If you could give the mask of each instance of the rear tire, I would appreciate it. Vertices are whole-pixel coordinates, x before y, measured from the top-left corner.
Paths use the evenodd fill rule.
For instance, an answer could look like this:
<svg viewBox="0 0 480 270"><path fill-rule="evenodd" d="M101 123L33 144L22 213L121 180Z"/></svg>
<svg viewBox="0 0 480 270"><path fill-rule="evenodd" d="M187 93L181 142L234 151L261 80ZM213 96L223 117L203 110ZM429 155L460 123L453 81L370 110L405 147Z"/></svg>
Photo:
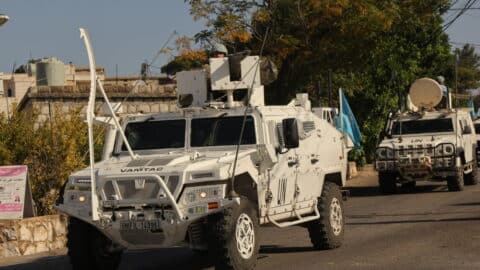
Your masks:
<svg viewBox="0 0 480 270"><path fill-rule="evenodd" d="M117 269L120 263L123 250L91 225L76 218L70 217L68 227L67 241L68 253L73 270L93 269L94 270L113 270Z"/></svg>
<svg viewBox="0 0 480 270"><path fill-rule="evenodd" d="M249 270L255 267L259 250L259 224L257 208L255 204L251 202L245 197L241 197L239 206L232 208L226 209L220 214L210 217L209 222L209 249L210 255L215 261L215 269L221 269Z"/></svg>
<svg viewBox="0 0 480 270"><path fill-rule="evenodd" d="M379 188L381 193L386 194L393 194L397 192L396 179L397 174L396 173L388 172L379 172L378 174Z"/></svg>
<svg viewBox="0 0 480 270"><path fill-rule="evenodd" d="M345 220L343 210L343 204L342 195L339 188L336 184L329 182L325 182L323 187L322 194L317 204L320 215L319 219L311 221L306 224L312 244L313 244L314 248L320 250L337 248L343 244Z"/></svg>
<svg viewBox="0 0 480 270"><path fill-rule="evenodd" d="M464 178L463 167L461 168L457 168L456 171L455 176L448 176L447 178L447 182L448 190L451 192L462 191L464 187Z"/></svg>

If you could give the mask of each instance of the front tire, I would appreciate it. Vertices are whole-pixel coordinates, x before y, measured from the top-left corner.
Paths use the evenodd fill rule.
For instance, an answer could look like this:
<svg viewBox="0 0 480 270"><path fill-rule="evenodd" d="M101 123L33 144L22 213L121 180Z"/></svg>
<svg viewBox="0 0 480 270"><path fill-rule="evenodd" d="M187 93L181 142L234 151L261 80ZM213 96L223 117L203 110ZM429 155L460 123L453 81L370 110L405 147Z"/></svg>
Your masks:
<svg viewBox="0 0 480 270"><path fill-rule="evenodd" d="M306 223L311 241L315 249L323 250L336 248L341 246L343 242L345 220L343 210L343 202L341 193L339 188L336 184L329 182L325 182L323 188L321 197L319 199L317 206L320 214L320 218Z"/></svg>
<svg viewBox="0 0 480 270"><path fill-rule="evenodd" d="M415 192L416 186L416 181L409 181L411 182L402 183L402 189L403 189L408 192Z"/></svg>
<svg viewBox="0 0 480 270"><path fill-rule="evenodd" d="M209 223L210 234L209 241L209 251L212 252L211 257L215 258L215 265L216 269L228 269L249 270L255 267L259 250L259 225L258 214L256 206L245 197L241 197L239 206L227 209L221 213L210 218Z"/></svg>
<svg viewBox="0 0 480 270"><path fill-rule="evenodd" d="M397 174L396 173L388 172L379 172L378 174L379 188L381 193L386 194L393 194L397 192L396 179Z"/></svg>
<svg viewBox="0 0 480 270"><path fill-rule="evenodd" d="M469 174L464 176L464 184L467 185L477 185L478 183L478 171L477 160L475 159L474 158L472 167L472 172Z"/></svg>
<svg viewBox="0 0 480 270"><path fill-rule="evenodd" d="M113 270L117 269L120 263L123 250L91 225L76 218L70 217L68 227L67 241L68 253L73 270L93 269L94 270Z"/></svg>
<svg viewBox="0 0 480 270"><path fill-rule="evenodd" d="M455 176L448 176L447 178L447 182L448 190L451 192L462 191L464 187L464 178L463 167L461 168L457 168L456 171Z"/></svg>

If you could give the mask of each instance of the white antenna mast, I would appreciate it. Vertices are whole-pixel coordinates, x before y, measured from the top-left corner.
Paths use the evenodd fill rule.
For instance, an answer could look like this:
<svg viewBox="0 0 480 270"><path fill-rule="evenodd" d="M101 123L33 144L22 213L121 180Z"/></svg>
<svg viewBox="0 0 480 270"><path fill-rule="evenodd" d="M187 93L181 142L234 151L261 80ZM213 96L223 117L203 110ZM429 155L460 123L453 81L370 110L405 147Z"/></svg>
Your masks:
<svg viewBox="0 0 480 270"><path fill-rule="evenodd" d="M95 163L94 156L94 149L93 126L95 120L97 120L95 116L95 106L97 83L99 84L100 91L111 114L117 131L120 131L121 137L132 159L136 159L137 157L133 152L129 143L122 129L116 114L109 101L101 81L97 78L95 60L88 34L86 29L80 27L80 35L84 40L89 60L90 78L90 86L91 84L89 99L86 112L88 129L89 150L90 170L92 198L92 220L99 220L98 207L99 203L96 188L96 182L94 164Z"/></svg>
<svg viewBox="0 0 480 270"><path fill-rule="evenodd" d="M89 60L90 74L90 83L91 85L89 99L87 107L86 114L88 129L89 151L90 168L91 190L92 194L91 198L92 204L92 220L96 221L99 219L98 208L99 203L96 188L96 182L94 166L94 144L93 133L94 109L95 102L96 96L96 69L94 56L92 50L87 31L80 27L80 37L84 39L84 42L86 47Z"/></svg>

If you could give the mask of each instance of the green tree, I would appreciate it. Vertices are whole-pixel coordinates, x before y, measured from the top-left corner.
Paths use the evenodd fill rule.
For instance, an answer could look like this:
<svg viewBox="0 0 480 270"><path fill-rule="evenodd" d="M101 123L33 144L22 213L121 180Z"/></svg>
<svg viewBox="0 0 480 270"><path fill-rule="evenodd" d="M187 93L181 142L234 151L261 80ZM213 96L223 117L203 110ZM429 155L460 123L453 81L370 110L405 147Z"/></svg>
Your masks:
<svg viewBox="0 0 480 270"><path fill-rule="evenodd" d="M78 111L72 111L66 114L62 113L60 109L55 109L52 118L41 124L35 122L36 116L14 110L13 115L8 119L4 114L0 114L0 165L14 165L23 164L28 166L33 198L37 209L39 215L56 213L53 207L60 191L67 178L73 171L86 167L88 163L88 142L86 125ZM100 156L103 141L102 130L96 126L95 132L97 140L95 145L96 157Z"/></svg>
<svg viewBox="0 0 480 270"><path fill-rule="evenodd" d="M475 52L475 48L469 44L465 44L462 49L456 49L455 52L458 57L458 86L459 92L463 92L466 90L478 88L480 85L480 56Z"/></svg>
<svg viewBox="0 0 480 270"><path fill-rule="evenodd" d="M425 76L433 77L442 74L451 79L453 60L448 42L448 36L443 32L441 15L448 9L451 3L447 0L427 0L423 1L407 0L281 0L259 1L245 0L241 1L227 0L222 1L200 0L190 0L191 12L194 16L205 20L207 29L196 36L199 41L210 38L223 41L231 47L233 51L248 48L258 53L265 39L264 55L274 60L279 67L279 79L265 90L268 103L285 103L294 96L296 92L308 92L319 100L325 100L325 96L318 96L316 89L318 83L326 89L329 71L333 74L333 90L341 87L345 90L365 136L365 152L369 160L373 157L374 149L386 116L392 109L398 109L399 99L407 93L409 85L417 78ZM234 28L242 31L250 38L240 39L228 36L224 30Z"/></svg>

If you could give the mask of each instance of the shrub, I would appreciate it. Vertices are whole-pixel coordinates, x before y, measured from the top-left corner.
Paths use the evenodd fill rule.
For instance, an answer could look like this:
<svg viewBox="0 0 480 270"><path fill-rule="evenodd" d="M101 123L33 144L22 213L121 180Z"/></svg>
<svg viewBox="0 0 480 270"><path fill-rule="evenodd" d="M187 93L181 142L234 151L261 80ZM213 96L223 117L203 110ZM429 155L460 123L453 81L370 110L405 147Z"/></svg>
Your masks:
<svg viewBox="0 0 480 270"><path fill-rule="evenodd" d="M88 166L88 144L87 127L78 111L72 111L63 115L58 109L50 119L39 125L35 121L36 117L22 112L15 112L9 119L4 115L0 115L0 165L23 164L28 166L33 198L37 209L37 214L42 215L55 213L53 206L59 194L60 189L67 179L68 175L77 170ZM103 141L102 131L96 127L96 143L96 157L100 156Z"/></svg>

